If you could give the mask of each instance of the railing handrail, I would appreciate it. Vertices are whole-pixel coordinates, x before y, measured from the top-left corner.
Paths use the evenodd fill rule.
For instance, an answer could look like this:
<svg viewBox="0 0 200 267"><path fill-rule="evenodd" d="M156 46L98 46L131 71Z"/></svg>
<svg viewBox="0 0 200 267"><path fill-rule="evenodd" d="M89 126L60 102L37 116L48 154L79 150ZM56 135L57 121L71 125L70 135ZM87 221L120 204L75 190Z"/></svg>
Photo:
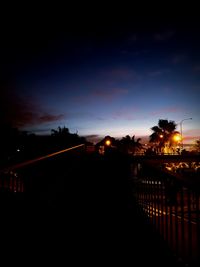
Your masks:
<svg viewBox="0 0 200 267"><path fill-rule="evenodd" d="M138 203L146 215L149 221L154 225L155 229L162 237L166 241L170 248L175 254L177 258L187 265L195 266L199 266L200 261L199 254L199 248L200 240L199 236L200 218L200 191L198 190L199 186L193 187L189 176L187 184L179 174L166 171L168 170L159 169L158 166L144 163L143 168L139 168L135 165L138 173L133 175L139 179L132 180L134 183L134 195ZM143 173L142 170L146 169Z"/></svg>
<svg viewBox="0 0 200 267"><path fill-rule="evenodd" d="M13 171L20 168L24 167L28 165L30 165L36 162L49 158L53 157L62 153L64 153L71 150L84 146L86 144L79 144L81 145L72 146L74 147L67 148L63 150L58 151L47 155L43 156L33 159L20 163L7 167L1 170L0 171L3 172L9 171Z"/></svg>

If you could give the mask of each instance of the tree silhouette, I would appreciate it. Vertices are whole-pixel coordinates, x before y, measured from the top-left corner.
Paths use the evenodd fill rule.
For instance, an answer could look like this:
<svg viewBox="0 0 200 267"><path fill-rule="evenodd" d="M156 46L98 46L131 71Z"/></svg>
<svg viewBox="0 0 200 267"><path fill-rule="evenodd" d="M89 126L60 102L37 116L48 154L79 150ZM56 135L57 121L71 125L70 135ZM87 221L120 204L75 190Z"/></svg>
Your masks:
<svg viewBox="0 0 200 267"><path fill-rule="evenodd" d="M141 139L142 138L137 138L139 139L135 140L135 136L134 134L131 140L132 151L133 153L134 154L140 151L143 147L144 146L140 143Z"/></svg>
<svg viewBox="0 0 200 267"><path fill-rule="evenodd" d="M53 129L51 130L51 134L52 136L65 137L69 135L70 133L69 134L69 129L64 126L63 128L59 126L57 129L58 130Z"/></svg>
<svg viewBox="0 0 200 267"><path fill-rule="evenodd" d="M51 135L53 138L55 145L56 143L57 148L66 148L66 146L70 146L79 144L88 142L86 141L85 137L81 137L76 133L70 133L69 129L64 126L65 127L61 127L59 126L56 130L54 129L51 130Z"/></svg>
<svg viewBox="0 0 200 267"><path fill-rule="evenodd" d="M122 139L120 141L122 151L127 153L131 153L132 146L131 145L131 137L128 135L124 136L126 137L122 137Z"/></svg>
<svg viewBox="0 0 200 267"><path fill-rule="evenodd" d="M135 135L132 136L132 138L128 135L127 135L121 139L120 142L121 147L122 151L127 153L130 154L134 154L139 151L143 148L142 144L140 143L141 139L142 138L135 139Z"/></svg>
<svg viewBox="0 0 200 267"><path fill-rule="evenodd" d="M199 139L195 141L194 147L197 152L200 152L200 139Z"/></svg>
<svg viewBox="0 0 200 267"><path fill-rule="evenodd" d="M176 123L173 121L169 121L165 119L159 119L158 124L158 125L152 127L151 129L153 132L150 136L149 142L155 144L159 150L161 150L165 147L167 146L169 148L173 146L174 142L173 137L175 134L179 134L179 132L174 130L176 130Z"/></svg>

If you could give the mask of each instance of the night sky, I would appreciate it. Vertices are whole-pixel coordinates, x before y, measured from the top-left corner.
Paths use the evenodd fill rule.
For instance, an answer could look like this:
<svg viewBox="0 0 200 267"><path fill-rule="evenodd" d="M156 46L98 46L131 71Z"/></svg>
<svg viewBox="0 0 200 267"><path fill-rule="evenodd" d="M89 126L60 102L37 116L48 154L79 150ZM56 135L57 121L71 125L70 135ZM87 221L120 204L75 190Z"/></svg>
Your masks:
<svg viewBox="0 0 200 267"><path fill-rule="evenodd" d="M40 134L50 134L51 129L55 129L59 126L67 126L70 131L87 137L91 140L97 140L107 135L115 137L121 137L128 134L144 138L151 134L150 128L158 123L159 119L173 120L177 123L186 118L193 118L183 122L183 133L185 141L190 142L200 138L200 30L199 17L194 15L156 16L149 15L105 16L101 15L89 17L81 16L60 16L55 18L52 14L47 17L28 15L24 17L8 18L1 23L0 66L1 70L0 77L0 114L2 123L9 123L18 128ZM180 123L176 128L180 130Z"/></svg>

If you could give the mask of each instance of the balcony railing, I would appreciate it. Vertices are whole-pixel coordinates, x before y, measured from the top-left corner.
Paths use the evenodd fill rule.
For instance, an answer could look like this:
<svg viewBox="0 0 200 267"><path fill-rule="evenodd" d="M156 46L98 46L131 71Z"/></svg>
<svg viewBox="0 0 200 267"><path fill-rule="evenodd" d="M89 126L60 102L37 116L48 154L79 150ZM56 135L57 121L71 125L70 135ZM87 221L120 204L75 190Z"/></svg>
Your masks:
<svg viewBox="0 0 200 267"><path fill-rule="evenodd" d="M199 172L196 174L195 179L191 179L191 174L184 173L185 177L183 177L183 173L179 174L167 172L155 166L144 164L140 165L136 164L134 167L136 168L134 178L134 194L139 205L148 219L174 252L177 258L188 264L191 264L191 266L200 264L200 189L199 185L200 181Z"/></svg>
<svg viewBox="0 0 200 267"><path fill-rule="evenodd" d="M69 153L74 153L74 151L79 151L86 146L83 144L81 144L68 148L43 156L23 162L15 164L11 166L6 166L8 167L0 169L0 192L5 193L21 193L29 191L33 189L32 185L38 180L38 187L43 182L36 178L42 173L46 172L48 175L48 170L51 169L52 165L56 165L61 156L65 155L65 159Z"/></svg>

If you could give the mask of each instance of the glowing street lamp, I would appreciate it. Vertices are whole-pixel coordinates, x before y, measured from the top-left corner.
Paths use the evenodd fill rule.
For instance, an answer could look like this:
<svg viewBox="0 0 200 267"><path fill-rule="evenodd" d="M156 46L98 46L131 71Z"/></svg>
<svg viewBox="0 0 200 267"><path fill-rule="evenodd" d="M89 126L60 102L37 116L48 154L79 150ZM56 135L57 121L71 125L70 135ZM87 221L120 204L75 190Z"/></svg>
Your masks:
<svg viewBox="0 0 200 267"><path fill-rule="evenodd" d="M110 146L111 145L111 141L110 140L106 140L105 142L106 146Z"/></svg>
<svg viewBox="0 0 200 267"><path fill-rule="evenodd" d="M181 147L180 147L182 139L180 134L178 133L174 133L173 137L172 135L172 139L174 142L174 144L176 148L176 151L179 155L180 153L180 151Z"/></svg>
<svg viewBox="0 0 200 267"><path fill-rule="evenodd" d="M173 140L176 142L180 142L182 139L180 134L176 134L173 136Z"/></svg>

